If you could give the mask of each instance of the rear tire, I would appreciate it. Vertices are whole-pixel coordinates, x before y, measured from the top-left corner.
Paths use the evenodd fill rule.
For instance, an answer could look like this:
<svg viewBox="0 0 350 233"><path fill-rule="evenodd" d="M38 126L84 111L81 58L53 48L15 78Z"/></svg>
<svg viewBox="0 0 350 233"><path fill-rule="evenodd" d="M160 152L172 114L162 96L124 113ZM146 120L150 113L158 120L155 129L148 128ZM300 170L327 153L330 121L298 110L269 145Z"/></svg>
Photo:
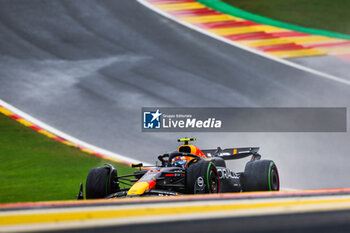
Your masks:
<svg viewBox="0 0 350 233"><path fill-rule="evenodd" d="M246 164L245 170L243 174L241 175L241 179L242 191L277 191L280 189L279 176L276 164L271 160L258 160L256 161L251 161Z"/></svg>
<svg viewBox="0 0 350 233"><path fill-rule="evenodd" d="M210 161L200 160L189 167L186 171L186 193L191 194L215 193L220 193L220 186L218 174L214 163Z"/></svg>

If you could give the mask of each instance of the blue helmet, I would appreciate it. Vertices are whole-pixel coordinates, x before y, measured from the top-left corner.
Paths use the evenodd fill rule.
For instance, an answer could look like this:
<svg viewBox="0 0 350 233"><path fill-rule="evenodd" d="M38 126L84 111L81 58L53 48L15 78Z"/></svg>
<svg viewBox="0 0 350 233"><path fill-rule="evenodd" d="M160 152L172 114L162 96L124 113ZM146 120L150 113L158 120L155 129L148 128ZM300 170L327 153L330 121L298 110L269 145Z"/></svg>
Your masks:
<svg viewBox="0 0 350 233"><path fill-rule="evenodd" d="M174 160L172 164L174 165L172 166L180 167L184 167L186 165L187 161L185 157L181 156L181 157L179 156L175 158L174 159Z"/></svg>

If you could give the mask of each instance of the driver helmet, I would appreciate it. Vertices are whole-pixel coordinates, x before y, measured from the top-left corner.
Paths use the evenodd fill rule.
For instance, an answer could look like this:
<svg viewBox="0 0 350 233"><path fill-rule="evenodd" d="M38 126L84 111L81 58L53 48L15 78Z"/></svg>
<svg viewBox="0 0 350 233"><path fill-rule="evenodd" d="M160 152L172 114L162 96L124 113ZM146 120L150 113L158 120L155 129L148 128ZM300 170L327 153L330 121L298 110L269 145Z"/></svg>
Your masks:
<svg viewBox="0 0 350 233"><path fill-rule="evenodd" d="M173 161L173 166L180 167L185 167L185 166L187 162L186 158L183 156L178 156L174 158Z"/></svg>

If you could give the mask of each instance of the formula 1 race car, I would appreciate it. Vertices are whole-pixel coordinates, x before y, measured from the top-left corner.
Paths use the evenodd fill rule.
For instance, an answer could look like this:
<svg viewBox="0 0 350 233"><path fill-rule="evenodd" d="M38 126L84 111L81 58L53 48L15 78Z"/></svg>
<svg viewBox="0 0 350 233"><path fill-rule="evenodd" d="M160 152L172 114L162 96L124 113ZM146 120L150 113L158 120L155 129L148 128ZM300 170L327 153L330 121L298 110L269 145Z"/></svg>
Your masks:
<svg viewBox="0 0 350 233"><path fill-rule="evenodd" d="M174 152L165 154L158 156L161 164L148 168L144 168L149 170L141 170L142 164L132 164L132 167L138 167L141 169L132 174L118 176L117 169L108 163L106 167L97 167L90 170L86 182L86 199L149 196L168 196L186 194L222 193L231 192L262 191L278 191L280 187L278 171L274 162L270 160L260 160L262 156L258 153L259 147L221 149L201 150L193 145L189 145L188 141L194 141L194 138L186 138L177 140L185 143ZM252 156L249 162L247 162L244 172L236 173L226 167L225 160L232 160L244 158L248 156ZM84 197L82 184L81 183L78 199L83 199ZM121 183L129 188L120 188Z"/></svg>

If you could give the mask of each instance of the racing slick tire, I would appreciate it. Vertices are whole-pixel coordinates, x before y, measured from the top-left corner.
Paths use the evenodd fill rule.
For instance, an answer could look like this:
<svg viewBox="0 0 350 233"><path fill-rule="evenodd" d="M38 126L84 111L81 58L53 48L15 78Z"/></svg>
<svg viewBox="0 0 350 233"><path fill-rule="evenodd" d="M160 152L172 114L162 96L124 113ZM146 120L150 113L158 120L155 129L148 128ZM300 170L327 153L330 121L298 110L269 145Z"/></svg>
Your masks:
<svg viewBox="0 0 350 233"><path fill-rule="evenodd" d="M241 179L242 191L279 191L280 187L279 177L277 167L272 160L259 160L255 161L251 161L246 164L244 173L241 175Z"/></svg>
<svg viewBox="0 0 350 233"><path fill-rule="evenodd" d="M212 161L200 160L187 168L186 173L186 181L185 185L186 189L186 193L190 194L213 193L220 193L220 185L218 173L215 165Z"/></svg>
<svg viewBox="0 0 350 233"><path fill-rule="evenodd" d="M116 169L113 169L109 167L96 167L91 169L87 177L86 184L86 199L93 199L104 198L113 193L117 192L119 189L119 185L118 180L117 173Z"/></svg>

